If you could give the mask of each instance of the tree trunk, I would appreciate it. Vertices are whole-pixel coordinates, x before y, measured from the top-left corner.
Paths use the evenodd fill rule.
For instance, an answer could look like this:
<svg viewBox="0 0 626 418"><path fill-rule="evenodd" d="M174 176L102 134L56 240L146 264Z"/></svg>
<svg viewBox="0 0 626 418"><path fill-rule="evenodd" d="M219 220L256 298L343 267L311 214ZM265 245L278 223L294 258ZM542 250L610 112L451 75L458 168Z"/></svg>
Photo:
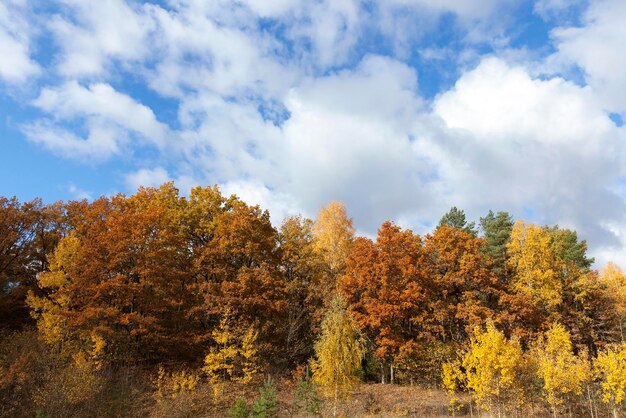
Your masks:
<svg viewBox="0 0 626 418"><path fill-rule="evenodd" d="M339 394L339 372L337 367L336 371L335 386L334 400L333 411L333 418L337 418L337 410Z"/></svg>
<svg viewBox="0 0 626 418"><path fill-rule="evenodd" d="M390 366L390 384L394 384L394 367L392 363Z"/></svg>
<svg viewBox="0 0 626 418"><path fill-rule="evenodd" d="M591 416L591 418L595 418L594 415L593 411L593 407L590 390L589 385L585 385L587 386L587 393L589 404Z"/></svg>

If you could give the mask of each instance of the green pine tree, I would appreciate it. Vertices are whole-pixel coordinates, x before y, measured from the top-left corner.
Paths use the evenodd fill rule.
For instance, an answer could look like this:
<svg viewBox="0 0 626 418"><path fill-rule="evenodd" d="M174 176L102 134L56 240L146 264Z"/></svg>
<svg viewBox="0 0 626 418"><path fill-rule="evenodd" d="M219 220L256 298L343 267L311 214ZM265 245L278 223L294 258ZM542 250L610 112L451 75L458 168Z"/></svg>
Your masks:
<svg viewBox="0 0 626 418"><path fill-rule="evenodd" d="M507 273L506 269L507 257L507 245L510 239L512 228L514 223L510 214L506 212L499 212L495 214L490 210L486 217L480 218L480 226L483 232L486 244L482 251L492 260L493 264L492 269L503 282L507 282Z"/></svg>
<svg viewBox="0 0 626 418"><path fill-rule="evenodd" d="M475 236L477 235L476 227L474 222L468 223L466 220L466 216L464 211L459 209L454 206L447 213L443 215L439 222L438 227L444 226L445 225L454 228L463 230Z"/></svg>

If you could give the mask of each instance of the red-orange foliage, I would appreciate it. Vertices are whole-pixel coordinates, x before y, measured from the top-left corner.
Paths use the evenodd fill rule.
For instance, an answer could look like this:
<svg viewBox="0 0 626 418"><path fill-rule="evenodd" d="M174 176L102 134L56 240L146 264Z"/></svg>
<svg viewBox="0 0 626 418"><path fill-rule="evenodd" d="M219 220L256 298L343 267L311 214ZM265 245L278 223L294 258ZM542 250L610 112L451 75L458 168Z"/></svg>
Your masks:
<svg viewBox="0 0 626 418"><path fill-rule="evenodd" d="M494 318L501 293L500 284L490 267L491 263L481 250L485 241L463 230L445 226L440 227L431 235L426 236L424 248L429 287L428 298L428 307L429 313L423 327L431 335L446 341L459 342L465 340L474 327L485 323L486 319Z"/></svg>
<svg viewBox="0 0 626 418"><path fill-rule="evenodd" d="M194 309L194 317L214 322L230 305L239 321L249 324L257 323L262 332L263 339L271 339L277 330L268 323L279 318L285 308L285 289L283 276L278 269L280 258L277 232L271 225L268 211L263 211L257 206L251 207L238 200L231 199L225 209L215 217L210 240L204 244L196 247L194 257L194 291L203 297L203 303Z"/></svg>
<svg viewBox="0 0 626 418"><path fill-rule="evenodd" d="M420 334L420 325L414 322L420 316L425 302L424 284L425 278L421 264L422 251L420 238L408 230L403 230L389 221L381 226L375 243L365 238L358 238L348 259L345 276L341 280L340 285L357 317L358 321L375 343L377 357L391 362L399 351L400 347Z"/></svg>
<svg viewBox="0 0 626 418"><path fill-rule="evenodd" d="M159 188L142 188L133 196L117 195L110 199L102 198L92 202L73 202L67 205L67 218L71 231L62 241L53 260L53 271L42 276L40 283L46 298L32 297L32 304L41 327L49 329L48 335L67 340L82 350L104 350L108 359L121 360L196 357L202 355L211 341L211 331L229 305L240 322L259 325L266 340L278 339L276 328L268 325L268 320L277 320L285 306L284 281L278 268L280 261L277 232L271 225L268 213L255 206L251 207L233 197L225 200L216 188L195 188L189 200L182 197L170 182Z"/></svg>
<svg viewBox="0 0 626 418"><path fill-rule="evenodd" d="M357 319L375 345L375 355L386 363L407 362L407 353L417 353L423 344L437 342L457 343L464 340L472 328L495 316L499 295L498 280L489 268L489 261L480 250L484 242L465 231L446 226L439 227L433 235L428 235L423 244L420 237L389 222L385 222L379 230L376 242L363 238L358 238L348 259L346 271L340 282L341 290L346 294L352 310L356 313Z"/></svg>
<svg viewBox="0 0 626 418"><path fill-rule="evenodd" d="M102 198L90 204L85 201L68 204L68 218L72 231L62 242L55 255L53 271L47 275L61 276L62 281L43 290L49 293L48 299L61 307L58 312L64 332L69 340L89 345L95 336L105 340L109 357L117 360L141 357L153 357L178 348L189 339L189 324L185 316L191 300L184 284L190 280L189 258L184 239L178 227L178 214L183 202L170 183L158 189L141 189L133 196L118 195L110 199ZM46 284L46 276L41 279Z"/></svg>

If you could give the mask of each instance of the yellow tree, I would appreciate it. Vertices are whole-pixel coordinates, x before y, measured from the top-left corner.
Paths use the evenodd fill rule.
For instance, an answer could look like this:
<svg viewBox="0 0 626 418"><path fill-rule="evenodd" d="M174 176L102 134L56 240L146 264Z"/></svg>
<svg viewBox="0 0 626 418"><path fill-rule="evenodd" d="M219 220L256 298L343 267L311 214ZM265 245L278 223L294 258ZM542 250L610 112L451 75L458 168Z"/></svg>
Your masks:
<svg viewBox="0 0 626 418"><path fill-rule="evenodd" d="M522 361L522 350L517 340L507 340L503 333L496 329L493 323L489 322L485 331L477 328L471 340L470 347L461 360L465 373L464 380L468 389L472 391L478 404L485 409L490 410L495 402L500 417L501 407L507 396L514 396L518 394L517 387L519 371ZM444 377L451 374L450 370L444 369Z"/></svg>
<svg viewBox="0 0 626 418"><path fill-rule="evenodd" d="M241 364L241 375L235 378L242 383L246 384L251 382L254 377L260 372L260 368L259 364L260 362L257 344L258 333L251 327L250 327L242 338L239 353Z"/></svg>
<svg viewBox="0 0 626 418"><path fill-rule="evenodd" d="M511 233L511 239L507 245L508 261L508 267L514 273L509 285L509 289L512 294L510 303L519 317L523 318L523 330L532 335L542 331L547 324L553 321L558 314L558 307L562 304L563 286L559 273L564 269L563 261L558 258L552 243L552 236L546 229L531 224L527 225L521 220L515 223Z"/></svg>
<svg viewBox="0 0 626 418"><path fill-rule="evenodd" d="M49 263L52 271L41 273L38 278L38 286L47 293L54 296L46 297L38 297L31 291L26 301L31 309L31 315L37 320L38 330L41 337L46 343L60 347L63 343L67 333L63 311L68 309L71 298L64 293L70 282L65 272L67 269L71 269L76 254L79 250L80 242L75 233L70 232L67 236L61 239L54 252L50 257Z"/></svg>
<svg viewBox="0 0 626 418"><path fill-rule="evenodd" d="M351 389L357 385L359 380L357 374L364 356L364 346L362 342L359 328L356 321L348 310L346 302L342 296L338 295L333 298L329 309L322 322L322 332L315 346L316 358L312 360L313 382L322 388L325 396L333 400L333 416L337 416L338 402L347 395Z"/></svg>
<svg viewBox="0 0 626 418"><path fill-rule="evenodd" d="M465 371L462 367L462 362L460 358L456 358L448 361L442 364L442 382L444 389L450 394L450 408L453 415L457 407L456 403L457 403L456 393L460 391L461 387L464 385L466 380L465 375Z"/></svg>
<svg viewBox="0 0 626 418"><path fill-rule="evenodd" d="M602 390L602 396L603 402L611 404L614 417L617 418L620 406L626 397L626 343L610 345L600 352L594 362L595 375L600 378Z"/></svg>
<svg viewBox="0 0 626 418"><path fill-rule="evenodd" d="M572 395L580 395L586 382L590 381L590 365L587 359L587 353L584 349L578 356L574 354L570 336L567 330L560 323L555 323L538 342L535 348L535 353L537 360L537 374L542 379L545 397L555 417L560 406L571 399Z"/></svg>
<svg viewBox="0 0 626 418"><path fill-rule="evenodd" d="M355 232L352 219L348 217L346 209L342 203L335 201L331 201L328 205L322 208L319 212L313 228L314 239L316 249L322 254L328 265L332 274L336 274L342 271L345 265L345 261L350 251L354 238Z"/></svg>
<svg viewBox="0 0 626 418"><path fill-rule="evenodd" d="M215 395L218 396L221 391L224 381L233 379L247 385L260 370L256 344L257 334L251 327L243 333L233 317L231 308L226 308L225 314L221 318L219 326L213 330L212 337L216 344L205 357L203 370L208 376L214 387Z"/></svg>

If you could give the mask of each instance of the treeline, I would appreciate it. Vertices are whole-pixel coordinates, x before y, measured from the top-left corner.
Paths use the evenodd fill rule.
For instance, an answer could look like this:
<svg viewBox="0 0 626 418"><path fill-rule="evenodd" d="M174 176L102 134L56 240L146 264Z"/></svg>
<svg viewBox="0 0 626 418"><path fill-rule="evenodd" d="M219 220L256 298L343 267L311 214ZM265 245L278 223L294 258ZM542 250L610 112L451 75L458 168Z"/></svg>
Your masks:
<svg viewBox="0 0 626 418"><path fill-rule="evenodd" d="M469 391L483 408L524 408L518 400L548 405L555 414L572 404L596 413L603 400L618 414L626 386L626 350L624 340L626 305L626 276L612 263L601 272L592 270L586 244L573 230L514 222L509 214L489 212L477 225L466 221L464 212L452 207L432 233L422 236L389 222L382 223L375 240L357 236L343 205L334 202L321 209L315 221L299 217L288 218L278 229L271 225L269 213L234 196L224 197L216 187L195 188L184 198L170 182L158 188L140 188L135 195L44 205L38 200L26 203L0 197L0 318L4 336L0 354L1 414L13 414L28 401L45 413L47 398L32 391L34 354L21 354L15 347L34 325L38 342L31 343L63 366L77 368L95 379L106 371L139 367L155 375L155 399L175 397L177 392L192 391L200 379L211 384L216 398L222 396L231 382L246 386L268 373L275 376L303 369L303 383L312 375L311 391L318 387L336 404L344 393L336 379L342 373L347 388L357 380L444 387L455 392ZM579 378L564 375L558 379L572 384L554 389L550 384L560 367L580 374ZM323 360L336 348L349 347L332 355L345 360L338 371L336 362ZM562 351L549 358L551 345ZM238 404L244 415L245 401ZM548 373L548 363L557 368Z"/></svg>

